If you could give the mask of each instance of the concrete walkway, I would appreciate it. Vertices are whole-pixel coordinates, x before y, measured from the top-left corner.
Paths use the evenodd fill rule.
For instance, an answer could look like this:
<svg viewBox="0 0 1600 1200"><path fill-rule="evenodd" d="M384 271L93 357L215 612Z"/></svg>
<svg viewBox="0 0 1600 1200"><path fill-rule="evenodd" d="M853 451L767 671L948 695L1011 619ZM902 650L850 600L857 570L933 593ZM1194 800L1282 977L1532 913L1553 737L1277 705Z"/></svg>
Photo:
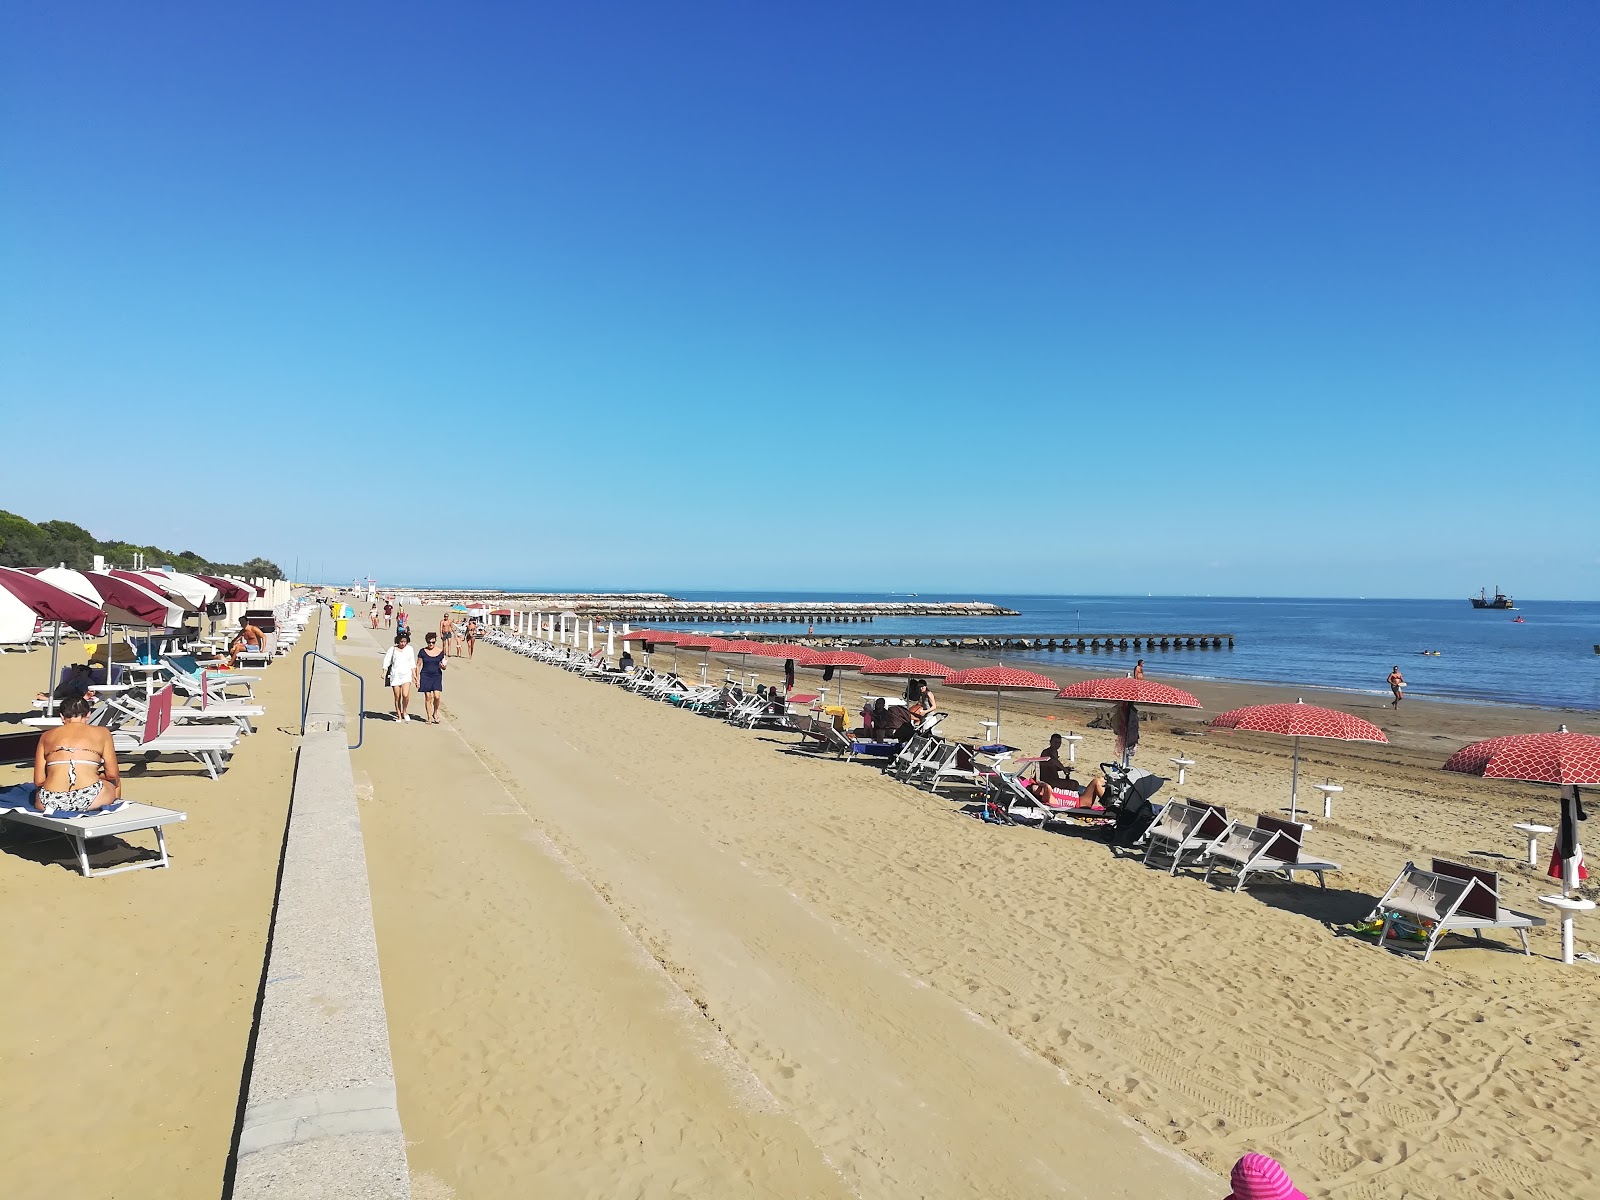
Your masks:
<svg viewBox="0 0 1600 1200"><path fill-rule="evenodd" d="M296 768L292 806L248 1079L248 1097L238 1135L232 1196L237 1200L331 1200L336 1197L409 1200L410 1188L404 1138L397 1109L386 1014L380 978L364 847L349 756L339 670L314 659L306 727ZM316 650L336 658L332 621L320 621Z"/></svg>

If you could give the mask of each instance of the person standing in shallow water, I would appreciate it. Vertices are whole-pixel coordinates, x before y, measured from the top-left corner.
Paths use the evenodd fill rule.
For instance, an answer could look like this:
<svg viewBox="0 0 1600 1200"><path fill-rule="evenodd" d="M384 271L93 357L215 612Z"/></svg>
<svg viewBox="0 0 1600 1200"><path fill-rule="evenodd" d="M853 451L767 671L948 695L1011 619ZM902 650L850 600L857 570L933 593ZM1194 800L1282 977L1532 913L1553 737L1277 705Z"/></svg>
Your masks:
<svg viewBox="0 0 1600 1200"><path fill-rule="evenodd" d="M426 635L425 644L417 659L417 686L424 702L426 723L438 724L442 697L442 676L447 665L445 652L436 648L436 634L430 633Z"/></svg>

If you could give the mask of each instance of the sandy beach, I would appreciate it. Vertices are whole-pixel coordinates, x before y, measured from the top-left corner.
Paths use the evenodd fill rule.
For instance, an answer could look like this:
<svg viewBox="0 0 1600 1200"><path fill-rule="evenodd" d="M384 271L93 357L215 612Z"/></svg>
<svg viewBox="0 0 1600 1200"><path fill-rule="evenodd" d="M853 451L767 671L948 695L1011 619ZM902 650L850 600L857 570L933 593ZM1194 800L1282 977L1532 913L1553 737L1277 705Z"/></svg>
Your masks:
<svg viewBox="0 0 1600 1200"><path fill-rule="evenodd" d="M1404 862L1440 854L1499 869L1507 906L1533 912L1549 881L1526 865L1511 821L1552 818L1552 792L1443 774L1437 764L1462 741L1519 728L1595 728L1594 717L1501 707L1316 697L1377 720L1392 746L1305 745L1306 778L1344 784L1333 820L1314 819L1313 849L1344 866L1328 887L1263 885L1237 896L1147 869L1076 833L983 825L964 802L901 786L871 768L798 751L791 734L749 733L486 646L447 669L443 726L393 724L378 676L383 631L354 630L340 658L368 679L366 745L354 755L394 1059L415 1195L419 1198L625 1195L1222 1197L1227 1167L1246 1149L1276 1154L1313 1198L1600 1197L1591 1121L1594 965L1559 966L1553 931L1535 931L1530 959L1507 937L1491 947L1446 946L1425 966L1336 932L1366 911ZM213 1196L220 1192L260 974L292 766L297 674L278 663L260 691L272 713L219 783L174 762L128 770L129 793L190 812L172 838L173 869L88 881L8 837L0 893L25 918L0 935L24 1012L50 1014L0 1033L0 1069L31 1102L0 1138L12 1195ZM1181 754L1197 761L1181 791L1247 815L1287 805L1288 746L1273 739L1202 732L1204 717L1275 689L1202 684L1203 713L1151 714L1137 761L1154 768ZM1090 726L1096 709L1006 697L1003 738L1031 749L1057 730L1081 732L1080 763L1110 757L1111 734ZM952 735L977 735L994 699L935 686ZM39 654L0 658L7 695L30 697L45 666ZM79 1133L58 1116L91 1098L102 1155L75 1154ZM847 701L878 688L846 675Z"/></svg>
<svg viewBox="0 0 1600 1200"><path fill-rule="evenodd" d="M875 770L796 752L791 736L740 731L486 647L446 676L446 727L373 725L358 763L373 787L365 812L400 1096L414 1167L445 1195L513 1194L518 1173L551 1195L586 1194L571 1165L601 1155L631 1195L670 1195L676 1178L727 1190L727 1147L738 1144L751 1192L783 1177L790 1195L1149 1195L1129 1181L1166 1146L1220 1176L1243 1150L1276 1153L1313 1197L1566 1197L1598 1194L1586 1097L1597 1082L1581 1051L1597 1030L1582 1006L1594 986L1594 966L1559 967L1550 931L1536 933L1532 959L1503 946L1443 949L1425 966L1334 932L1365 913L1405 860L1446 854L1500 869L1509 906L1530 910L1548 882L1520 862L1513 820L1551 816L1549 793L1445 775L1436 769L1449 749L1510 716L1488 706L1406 705L1393 747L1311 746L1307 771L1347 785L1333 821L1316 820L1315 849L1345 866L1329 888L1262 886L1238 897L1111 858L1101 844L1073 834L984 826L956 802L893 783ZM1203 715L1148 722L1141 762L1197 758L1185 795L1227 802L1234 812L1276 811L1288 801L1288 745L1199 732ZM693 1003L722 1082L660 1070L661 1036L612 1019L618 992L574 1022L565 988L584 982L560 938L580 939L585 964L645 990L671 982L647 1008L651 1022ZM1084 726L1094 711L1006 700L1006 740L1029 746L1066 727L1084 733L1080 761L1110 757L1110 734ZM769 1138L683 1118L683 1089L702 1089L700 1104L721 1115L742 1091L771 1122ZM1108 1153L1108 1131L1085 1140L1079 1101L1090 1093L1141 1134L1137 1153ZM942 690L954 733L976 733L993 700ZM1235 699L1204 688L1210 713ZM1529 710L1519 719L1548 728L1552 714ZM956 1025L982 1045L951 1042Z"/></svg>
<svg viewBox="0 0 1600 1200"><path fill-rule="evenodd" d="M124 794L132 800L185 811L189 819L167 831L172 867L84 880L65 840L7 828L0 832L0 903L11 916L0 929L0 962L5 964L13 1018L0 1029L0 1078L16 1104L0 1135L0 1159L6 1163L5 1195L21 1200L61 1197L213 1198L221 1194L261 974L292 781L299 685L296 659L270 666L254 690L267 711L216 782L189 760L166 755L145 765L124 761ZM0 732L14 732L49 671L49 650L0 655ZM154 843L148 833L111 841L93 865L111 865ZM4 785L31 779L31 769L0 767ZM68 640L61 661L83 661L82 643Z"/></svg>

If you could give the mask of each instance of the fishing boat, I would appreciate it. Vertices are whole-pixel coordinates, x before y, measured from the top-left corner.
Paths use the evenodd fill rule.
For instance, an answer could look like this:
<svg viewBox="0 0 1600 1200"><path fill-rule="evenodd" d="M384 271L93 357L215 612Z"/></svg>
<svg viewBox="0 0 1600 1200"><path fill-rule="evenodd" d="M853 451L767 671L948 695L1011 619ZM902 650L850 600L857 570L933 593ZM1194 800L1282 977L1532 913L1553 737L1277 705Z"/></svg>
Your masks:
<svg viewBox="0 0 1600 1200"><path fill-rule="evenodd" d="M1480 589L1479 597L1468 597L1474 609L1508 610L1515 609L1513 599L1500 591L1497 585L1492 599L1488 597L1486 589Z"/></svg>

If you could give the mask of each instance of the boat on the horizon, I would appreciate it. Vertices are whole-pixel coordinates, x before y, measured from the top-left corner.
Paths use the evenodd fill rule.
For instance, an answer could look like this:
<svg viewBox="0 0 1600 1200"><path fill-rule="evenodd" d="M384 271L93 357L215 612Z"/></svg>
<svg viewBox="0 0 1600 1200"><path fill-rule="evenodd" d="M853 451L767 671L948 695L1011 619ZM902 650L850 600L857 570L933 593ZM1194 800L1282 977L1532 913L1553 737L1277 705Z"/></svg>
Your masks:
<svg viewBox="0 0 1600 1200"><path fill-rule="evenodd" d="M1515 607L1511 597L1501 592L1497 584L1496 590L1492 599L1488 597L1486 589L1480 589L1479 597L1469 597L1472 607L1476 609L1511 610Z"/></svg>

